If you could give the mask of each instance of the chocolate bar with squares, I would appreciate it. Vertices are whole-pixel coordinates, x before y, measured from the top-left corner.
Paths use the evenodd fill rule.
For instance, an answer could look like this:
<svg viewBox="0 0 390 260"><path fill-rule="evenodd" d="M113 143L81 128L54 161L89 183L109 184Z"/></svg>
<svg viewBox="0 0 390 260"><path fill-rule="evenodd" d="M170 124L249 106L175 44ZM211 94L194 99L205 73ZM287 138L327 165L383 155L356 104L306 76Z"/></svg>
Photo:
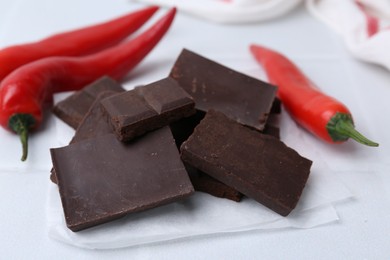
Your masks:
<svg viewBox="0 0 390 260"><path fill-rule="evenodd" d="M106 114L108 121L117 137L121 141L128 141L147 132L167 125L184 117L187 117L195 113L193 98L185 92L172 78L166 78L147 85L107 98L101 101L102 107Z"/></svg>

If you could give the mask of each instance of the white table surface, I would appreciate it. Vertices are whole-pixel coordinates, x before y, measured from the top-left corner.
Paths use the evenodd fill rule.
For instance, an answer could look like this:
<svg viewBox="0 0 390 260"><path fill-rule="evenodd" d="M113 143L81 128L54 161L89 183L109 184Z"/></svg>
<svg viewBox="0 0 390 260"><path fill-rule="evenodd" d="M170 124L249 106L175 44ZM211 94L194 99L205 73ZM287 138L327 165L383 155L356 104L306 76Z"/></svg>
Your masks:
<svg viewBox="0 0 390 260"><path fill-rule="evenodd" d="M204 259L390 259L390 164L386 158L390 155L388 132L390 125L387 113L390 107L390 73L381 67L357 61L347 53L340 38L325 26L310 16L302 6L284 17L264 23L244 25L219 25L193 18L179 12L169 33L153 52L130 74L125 84L131 86L151 82L167 75L173 62L183 47L188 48L239 70L248 71L252 76L261 75L261 70L247 51L249 43L261 43L281 51L298 62L323 60L329 67L324 66L309 68L311 75L316 82L330 84L321 88L346 103L354 113L356 123L359 129L380 143L380 148L369 148L350 143L335 147L312 138L314 146L334 152L338 156L327 163L331 166L340 167L339 177L354 195L352 199L336 205L340 221L311 229L287 229L264 231L255 231L190 238L114 250L91 250L74 247L50 239L47 234L46 215L49 168L18 170L19 154L15 154L15 170L0 170L0 259ZM77 0L57 1L38 0L34 1L20 0L10 1L0 0L0 48L13 44L36 40L56 32L105 20L142 6L128 1ZM336 80L345 76L348 80L348 86L337 85ZM0 139L0 156L7 152ZM344 72L335 72L332 66L341 66ZM11 134L6 138L14 138Z"/></svg>

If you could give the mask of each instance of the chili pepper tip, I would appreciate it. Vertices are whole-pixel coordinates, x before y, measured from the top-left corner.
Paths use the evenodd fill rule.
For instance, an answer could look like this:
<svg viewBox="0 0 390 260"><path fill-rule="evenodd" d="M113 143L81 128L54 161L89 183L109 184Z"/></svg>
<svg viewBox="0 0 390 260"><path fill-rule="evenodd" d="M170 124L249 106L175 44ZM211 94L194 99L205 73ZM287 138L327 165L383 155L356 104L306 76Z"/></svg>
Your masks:
<svg viewBox="0 0 390 260"><path fill-rule="evenodd" d="M29 114L14 114L9 120L9 128L19 135L22 145L22 154L21 161L25 161L27 159L28 153L28 135L29 129L35 125L35 120L33 116Z"/></svg>

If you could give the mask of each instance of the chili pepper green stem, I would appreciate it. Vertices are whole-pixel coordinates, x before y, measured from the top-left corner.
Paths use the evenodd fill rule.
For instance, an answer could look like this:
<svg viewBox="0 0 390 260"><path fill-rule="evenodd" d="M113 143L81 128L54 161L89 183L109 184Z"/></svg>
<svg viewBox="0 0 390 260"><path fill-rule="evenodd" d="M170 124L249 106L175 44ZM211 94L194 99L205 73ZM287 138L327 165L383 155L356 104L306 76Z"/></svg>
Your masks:
<svg viewBox="0 0 390 260"><path fill-rule="evenodd" d="M28 133L30 128L35 124L35 120L32 115L28 114L15 114L10 118L9 122L9 126L11 130L12 130L20 136L20 138L22 145L22 155L21 160L24 161L27 159L28 153Z"/></svg>
<svg viewBox="0 0 390 260"><path fill-rule="evenodd" d="M326 127L330 135L334 141L344 141L351 138L360 143L368 146L377 147L379 146L379 144L370 140L357 131L354 127L353 121L351 116L347 114L341 113L336 113L329 122Z"/></svg>

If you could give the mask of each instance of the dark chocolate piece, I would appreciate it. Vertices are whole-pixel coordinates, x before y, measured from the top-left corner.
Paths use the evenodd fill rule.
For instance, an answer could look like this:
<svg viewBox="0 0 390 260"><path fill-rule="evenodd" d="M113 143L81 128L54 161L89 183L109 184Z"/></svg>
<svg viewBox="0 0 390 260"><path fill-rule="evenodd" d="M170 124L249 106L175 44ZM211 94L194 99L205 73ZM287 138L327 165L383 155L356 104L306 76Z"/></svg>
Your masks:
<svg viewBox="0 0 390 260"><path fill-rule="evenodd" d="M105 91L98 95L95 101L92 105L89 110L84 117L76 131L75 134L70 143L75 143L79 141L104 135L113 132L110 126L107 122L106 117L101 108L101 101L104 99L117 94L117 92L109 91Z"/></svg>
<svg viewBox="0 0 390 260"><path fill-rule="evenodd" d="M197 110L195 114L191 116L184 118L170 124L169 126L171 130L175 140L177 147L180 148L181 144L188 139L188 137L192 134L194 129L200 122L204 117L205 113L201 111Z"/></svg>
<svg viewBox="0 0 390 260"><path fill-rule="evenodd" d="M53 183L57 184L58 182L55 172L54 168L52 168L50 172L50 179Z"/></svg>
<svg viewBox="0 0 390 260"><path fill-rule="evenodd" d="M274 126L269 124L266 124L264 130L263 129L262 133L273 136L274 137L278 139L280 139L280 131L279 127Z"/></svg>
<svg viewBox="0 0 390 260"><path fill-rule="evenodd" d="M240 202L243 196L243 194L219 181L202 172L187 164L185 164L188 173L191 181L196 191L204 192L216 197L228 199L238 202Z"/></svg>
<svg viewBox="0 0 390 260"><path fill-rule="evenodd" d="M196 191L204 192L216 197L224 198L239 202L243 196L243 194L223 183L211 177L205 173L190 166L186 164L187 171L189 174L192 183ZM194 129L204 117L205 113L201 111L197 110L196 114L192 116L185 118L170 124L170 127L176 143L177 147L180 148L181 144L188 139L188 137L192 134ZM267 123L262 133L269 134L279 139L279 128L268 124Z"/></svg>
<svg viewBox="0 0 390 260"><path fill-rule="evenodd" d="M280 99L277 97L275 97L275 98L272 105L271 110L270 112L274 114L280 114L282 110L281 107L282 104Z"/></svg>
<svg viewBox="0 0 390 260"><path fill-rule="evenodd" d="M280 121L280 115L276 110L269 115L267 122L264 128L261 132L265 134L271 135L279 139L280 139L280 127L279 129Z"/></svg>
<svg viewBox="0 0 390 260"><path fill-rule="evenodd" d="M180 119L191 115L195 113L194 102L192 98L178 85L176 81L170 78L166 78L156 82L107 98L101 101L103 109L107 115L108 120L119 140L126 141L150 131L166 125Z"/></svg>
<svg viewBox="0 0 390 260"><path fill-rule="evenodd" d="M239 202L243 196L243 194L223 183L211 177L205 173L190 166L186 164L187 171L189 174L192 183L196 191L204 192L216 197L224 198ZM188 139L188 137L192 134L194 129L204 117L205 113L201 111L197 110L196 114L192 116L185 118L170 124L170 127L176 143L177 147L180 148L181 144ZM261 131L265 134L269 134L279 139L279 128L271 125L267 123L263 131Z"/></svg>
<svg viewBox="0 0 390 260"><path fill-rule="evenodd" d="M100 93L104 91L111 91L120 92L125 91L117 82L110 78L105 76L88 85L82 89L76 92L67 98L59 102L55 105L53 109L53 113L62 120L73 128L76 129L94 101L98 95Z"/></svg>
<svg viewBox="0 0 390 260"><path fill-rule="evenodd" d="M174 142L172 135L168 126L149 133L128 143L120 142L112 133L102 136L81 141L62 148L51 149L51 156L58 180L58 185L67 225L72 231L77 231L120 218L129 213L136 212L159 206L185 198L194 192L193 188Z"/></svg>
<svg viewBox="0 0 390 260"><path fill-rule="evenodd" d="M170 77L178 81L179 85L183 88L194 98L196 105L196 109L206 112L210 109L221 111L231 118L242 124L261 130L263 129L274 100L276 92L276 87L228 68L208 59L194 53L188 50L184 49L176 61L170 73Z"/></svg>
<svg viewBox="0 0 390 260"><path fill-rule="evenodd" d="M113 95L117 93L112 91L104 91L98 95L96 99L80 123L76 131L74 136L70 142L70 144L86 139L104 135L112 132L111 128L106 121L105 116L101 110L100 101L103 99ZM57 179L56 177L54 168L52 168L50 178L52 182L57 183Z"/></svg>
<svg viewBox="0 0 390 260"><path fill-rule="evenodd" d="M190 177L192 183L196 191L204 192L216 197L224 198L229 199L235 201L240 201L243 195L239 192L202 172L188 165L185 165L188 173ZM180 149L181 144L188 139L188 137L192 134L194 129L204 117L205 113L201 111L197 110L196 114L186 118L177 121L170 124L170 128L174 137L177 147Z"/></svg>
<svg viewBox="0 0 390 260"><path fill-rule="evenodd" d="M206 173L229 186L256 200L281 215L286 216L294 209L301 195L308 178L312 162L301 156L278 139L243 126L219 112L210 110L195 129L193 134L181 145L181 157L184 162Z"/></svg>

